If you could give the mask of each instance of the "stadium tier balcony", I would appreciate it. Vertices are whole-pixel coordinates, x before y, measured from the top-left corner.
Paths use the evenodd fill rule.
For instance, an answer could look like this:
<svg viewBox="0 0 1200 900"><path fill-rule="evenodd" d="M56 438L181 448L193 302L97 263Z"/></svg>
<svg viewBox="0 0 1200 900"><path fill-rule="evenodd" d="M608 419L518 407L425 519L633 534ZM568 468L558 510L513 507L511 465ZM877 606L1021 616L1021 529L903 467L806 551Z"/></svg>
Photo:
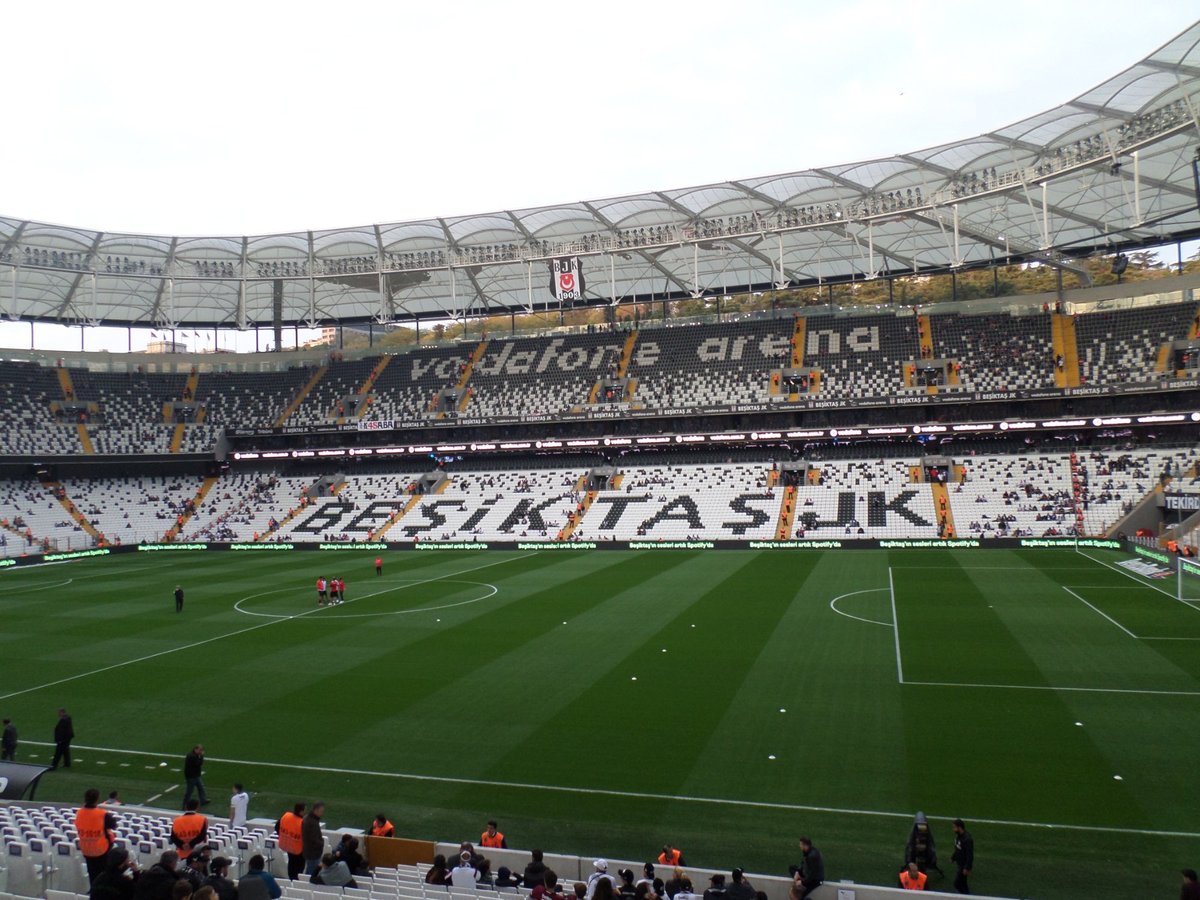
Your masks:
<svg viewBox="0 0 1200 900"><path fill-rule="evenodd" d="M615 374L621 358L627 333L614 331L557 336L550 338L523 338L491 341L480 363L475 366L469 382L473 395L468 408L474 415L530 415L563 413L574 407L585 406L597 378Z"/></svg>
<svg viewBox="0 0 1200 900"><path fill-rule="evenodd" d="M952 489L951 496L958 537L992 537L1043 536L1049 534L1073 535L1076 525L1075 504L1072 496L1070 458L1065 454L1041 454L1001 457L977 456L965 461L966 481Z"/></svg>
<svg viewBox="0 0 1200 900"><path fill-rule="evenodd" d="M270 427L312 375L312 369L297 367L278 372L205 373L199 378L196 399L206 409L206 424L218 427Z"/></svg>
<svg viewBox="0 0 1200 900"><path fill-rule="evenodd" d="M1196 310L1195 303L1176 304L1094 312L1075 317L1082 380L1092 384L1156 381L1169 373L1166 367L1159 368L1160 352L1166 343L1187 338Z"/></svg>
<svg viewBox="0 0 1200 900"><path fill-rule="evenodd" d="M1055 385L1053 344L1051 336L1051 316L1044 314L1015 316L1003 313L979 315L955 314L930 316L934 357L955 359L961 364L960 381L965 389L980 391L1027 390Z"/></svg>
<svg viewBox="0 0 1200 900"><path fill-rule="evenodd" d="M651 407L696 406L768 402L771 371L789 366L794 323L791 317L704 325L647 329L639 333L628 375L639 380L635 396L638 402Z"/></svg>

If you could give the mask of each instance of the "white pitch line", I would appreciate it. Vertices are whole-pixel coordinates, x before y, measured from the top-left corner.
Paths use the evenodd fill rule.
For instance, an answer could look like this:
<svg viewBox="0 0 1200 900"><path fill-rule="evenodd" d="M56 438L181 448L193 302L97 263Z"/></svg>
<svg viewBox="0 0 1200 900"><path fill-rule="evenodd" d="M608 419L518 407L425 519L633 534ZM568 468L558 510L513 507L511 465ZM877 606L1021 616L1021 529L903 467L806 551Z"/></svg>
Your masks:
<svg viewBox="0 0 1200 900"><path fill-rule="evenodd" d="M907 681L906 685L960 688L1053 691L1142 695L1180 696L1188 697L1200 696L1200 691L1179 691L1161 690L1072 687L1032 685L965 683L916 681Z"/></svg>
<svg viewBox="0 0 1200 900"><path fill-rule="evenodd" d="M0 701L121 668L167 655L201 646L227 638L245 634L283 622L287 622L313 614L329 607L316 607L283 619L274 619L238 630L162 651L70 676L40 685L0 695ZM535 551L462 571L450 573L410 584L409 586L432 582L469 573L535 555ZM352 600L346 603L356 602Z"/></svg>
<svg viewBox="0 0 1200 900"><path fill-rule="evenodd" d="M431 612L481 602L498 594L498 588L491 584L474 582L458 582L492 589L490 593L474 599L431 607L422 607L391 612L336 615L337 619L347 619L396 615L405 615L424 612ZM290 619L293 615L271 614L242 609L241 604L251 599L292 590L292 588L283 588L262 592L242 598L234 604L234 609L242 614L273 619ZM421 581L417 581L398 585L358 596L352 600L343 602L347 604L425 583ZM342 604L328 604L326 608Z"/></svg>
<svg viewBox="0 0 1200 900"><path fill-rule="evenodd" d="M1140 636L1139 640L1168 641L1200 641L1200 637L1168 636Z"/></svg>
<svg viewBox="0 0 1200 900"><path fill-rule="evenodd" d="M142 805L147 805L159 799L178 787L177 783L168 787L162 792L147 799Z"/></svg>
<svg viewBox="0 0 1200 900"><path fill-rule="evenodd" d="M887 588L876 588L856 591L843 594L836 597L831 600L829 606L836 613L845 617L866 623L875 624L886 627L893 627L894 623L890 622L883 622L876 620L858 616L845 612L837 608L836 603L840 600L850 597L862 594L876 592L882 592L888 590Z"/></svg>
<svg viewBox="0 0 1200 900"><path fill-rule="evenodd" d="M893 626L895 641L895 648L898 677L898 683L905 684L901 655L901 648L893 578L893 574L892 567L889 566L888 570L889 588L893 618Z"/></svg>
<svg viewBox="0 0 1200 900"><path fill-rule="evenodd" d="M1063 586L1064 590L1125 633L1134 639L1138 639L1138 635L1135 634L1123 625L1104 612L1093 605L1069 587Z"/></svg>
<svg viewBox="0 0 1200 900"><path fill-rule="evenodd" d="M1068 566L1031 566L1026 570L1031 574L1043 571L1092 571L1092 567ZM965 572L978 571L1004 571L1012 573L1023 571L1012 566L966 566L960 565L959 569ZM945 566L931 566L897 565L892 568L903 570L945 570Z"/></svg>
<svg viewBox="0 0 1200 900"><path fill-rule="evenodd" d="M234 765L262 767L304 772L371 777L421 782L540 791L590 796L618 797L639 800L680 802L724 806L895 819L912 821L912 811L896 812L734 799L567 786L428 775L390 771L368 770L223 758L205 756L208 761ZM1187 838L1192 839L1200 838L1200 833L1103 826L1035 822L965 816L972 823L1022 828L1058 829L1070 831ZM72 745L84 750L160 758L166 754L144 751ZM53 746L50 742L24 741L39 746ZM949 821L954 817L934 815L930 818Z"/></svg>
<svg viewBox="0 0 1200 900"><path fill-rule="evenodd" d="M1133 580L1144 587L1148 587L1173 599L1178 599L1172 594L1152 584L1150 584L1142 580L1135 574L1124 570L1117 566L1112 565L1102 560L1093 557L1076 548L1076 552L1083 557L1103 566Z"/></svg>

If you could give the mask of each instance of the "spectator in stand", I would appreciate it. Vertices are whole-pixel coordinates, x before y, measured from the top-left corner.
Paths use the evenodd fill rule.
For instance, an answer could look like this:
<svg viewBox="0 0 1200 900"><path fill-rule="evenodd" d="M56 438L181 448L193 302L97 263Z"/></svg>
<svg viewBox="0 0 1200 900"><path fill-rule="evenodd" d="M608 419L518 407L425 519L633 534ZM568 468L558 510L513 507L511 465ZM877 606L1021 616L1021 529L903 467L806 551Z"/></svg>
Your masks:
<svg viewBox="0 0 1200 900"><path fill-rule="evenodd" d="M710 881L710 885L704 892L703 896L704 900L726 900L728 893L725 884L725 876L719 872L711 876Z"/></svg>
<svg viewBox="0 0 1200 900"><path fill-rule="evenodd" d="M642 878L638 880L637 885L648 884L653 886L656 880L655 875L655 865L651 862L646 862L643 867L643 873Z"/></svg>
<svg viewBox="0 0 1200 900"><path fill-rule="evenodd" d="M460 855L458 865L449 872L449 883L453 888L474 890L480 879L480 872L472 863L472 856L469 851L463 850Z"/></svg>
<svg viewBox="0 0 1200 900"><path fill-rule="evenodd" d="M265 870L265 858L260 854L256 854L249 859L247 873L238 881L238 894L239 900L278 900L282 895L282 890L273 876Z"/></svg>
<svg viewBox="0 0 1200 900"><path fill-rule="evenodd" d="M219 856L212 859L209 865L209 876L204 880L204 885L212 888L215 892L218 900L238 900L238 886L228 878L228 870L232 861L225 857Z"/></svg>
<svg viewBox="0 0 1200 900"><path fill-rule="evenodd" d="M304 818L301 828L304 862L304 874L311 876L316 872L321 863L324 850L324 837L322 832L320 819L325 807L323 802L317 800Z"/></svg>
<svg viewBox="0 0 1200 900"><path fill-rule="evenodd" d="M535 891L539 886L545 886L545 873L550 870L543 862L544 855L542 849L532 849L531 854L531 860L526 864L523 875L524 887Z"/></svg>
<svg viewBox="0 0 1200 900"><path fill-rule="evenodd" d="M543 881L532 888L531 895L532 900L564 900L563 896L558 890L558 881L556 873L547 867L543 874Z"/></svg>
<svg viewBox="0 0 1200 900"><path fill-rule="evenodd" d="M90 900L132 900L139 873L127 850L119 847L113 847L106 853L104 870L98 874L92 884L89 893Z"/></svg>
<svg viewBox="0 0 1200 900"><path fill-rule="evenodd" d="M204 883L208 876L208 862L204 848L196 850L189 854L185 865L181 871L182 877L186 878L192 886L193 892L197 891Z"/></svg>
<svg viewBox="0 0 1200 900"><path fill-rule="evenodd" d="M365 859L359 851L359 840L351 834L343 834L338 845L333 853L336 860L344 862L352 875L368 875L365 865Z"/></svg>
<svg viewBox="0 0 1200 900"><path fill-rule="evenodd" d="M353 877L347 864L343 861L337 860L332 853L325 853L320 860L318 870L313 873L310 879L311 883L335 887L356 889L358 886Z"/></svg>
<svg viewBox="0 0 1200 900"><path fill-rule="evenodd" d="M507 866L501 866L498 870L494 885L497 891L502 891L508 893L518 893L521 886L521 879L513 874Z"/></svg>
<svg viewBox="0 0 1200 900"><path fill-rule="evenodd" d="M171 900L190 900L194 893L193 887L190 881L185 878L181 878L172 885L171 896Z"/></svg>
<svg viewBox="0 0 1200 900"><path fill-rule="evenodd" d="M620 880L617 887L617 895L624 900L633 900L635 893L634 874L632 870L627 868L618 870L618 876Z"/></svg>
<svg viewBox="0 0 1200 900"><path fill-rule="evenodd" d="M181 876L176 872L178 864L178 854L171 849L162 853L158 862L142 873L137 882L134 893L135 900L171 900L174 888Z"/></svg>
<svg viewBox="0 0 1200 900"><path fill-rule="evenodd" d="M611 900L615 883L614 879L607 872L608 867L607 860L600 858L593 861L594 872L588 878L586 897L590 900L595 897L597 886L603 883L608 883L607 891L608 897L603 900Z"/></svg>
<svg viewBox="0 0 1200 900"><path fill-rule="evenodd" d="M616 900L617 894L614 881L610 878L606 877L597 881L593 886L590 900Z"/></svg>
<svg viewBox="0 0 1200 900"><path fill-rule="evenodd" d="M444 854L436 854L432 864L425 876L424 881L427 884L440 885L445 885L449 884L449 873L447 869L447 862Z"/></svg>
<svg viewBox="0 0 1200 900"><path fill-rule="evenodd" d="M744 871L740 868L734 868L731 874L732 882L727 889L727 895L730 900L755 900L756 892L750 883L744 876Z"/></svg>
<svg viewBox="0 0 1200 900"><path fill-rule="evenodd" d="M692 882L682 867L675 867L672 872L672 876L665 884L665 890L668 897L673 898L679 893L690 894L694 891Z"/></svg>

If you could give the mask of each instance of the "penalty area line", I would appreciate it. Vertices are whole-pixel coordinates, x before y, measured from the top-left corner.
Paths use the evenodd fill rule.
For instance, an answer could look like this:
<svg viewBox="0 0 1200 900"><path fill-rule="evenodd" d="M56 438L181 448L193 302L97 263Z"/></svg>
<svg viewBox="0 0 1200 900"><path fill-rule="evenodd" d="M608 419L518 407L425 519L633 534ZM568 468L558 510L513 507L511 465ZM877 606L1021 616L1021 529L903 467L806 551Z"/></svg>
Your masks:
<svg viewBox="0 0 1200 900"><path fill-rule="evenodd" d="M303 772L358 776L444 784L452 784L592 796L614 797L638 800L680 802L708 805L883 818L911 821L913 812L857 809L802 804L669 794L611 789L579 787L409 773L235 759L206 756L208 762ZM1057 829L1065 831L1138 835L1200 839L1200 833L1165 830L1038 822L988 818L971 815L968 821L990 825L1020 828ZM173 755L146 751L78 745L72 746L89 751L161 758ZM955 816L933 814L932 818L950 822ZM54 744L38 741L24 741L30 744L49 747Z"/></svg>

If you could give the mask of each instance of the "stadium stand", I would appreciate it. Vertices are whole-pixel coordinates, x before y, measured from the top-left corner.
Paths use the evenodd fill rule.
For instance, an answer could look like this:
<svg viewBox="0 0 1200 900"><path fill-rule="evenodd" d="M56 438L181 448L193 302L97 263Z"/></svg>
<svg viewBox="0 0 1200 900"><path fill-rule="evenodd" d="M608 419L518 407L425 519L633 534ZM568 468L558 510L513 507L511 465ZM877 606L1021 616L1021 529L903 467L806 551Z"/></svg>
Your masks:
<svg viewBox="0 0 1200 900"><path fill-rule="evenodd" d="M616 379L629 340L627 377L610 400L634 407L699 408L785 400L771 391L772 373L800 360L800 369L822 373L813 387L822 400L877 398L925 388L904 383L923 354L917 316L890 312L832 314L820 311L805 316L799 347L794 347L795 320L791 315L726 322L526 338L498 338L328 363L327 371L305 395L315 369L300 367L253 373L204 372L188 399L188 376L180 373L109 373L23 362L0 363L0 456L96 454L133 455L210 452L226 427L272 427L297 397L302 397L285 424L302 427L337 422L339 409L346 420L433 420L443 416L553 416L605 401L596 390L601 379ZM928 355L953 367L958 390L999 391L1055 387L1056 365L1050 315L1030 306L1023 312L932 312ZM1165 303L1075 314L1080 384L1148 382L1170 377L1165 346L1190 338L1195 311L1191 303ZM434 400L442 390L452 394L440 410Z"/></svg>
<svg viewBox="0 0 1200 900"><path fill-rule="evenodd" d="M642 405L658 407L724 405L769 401L771 371L788 365L793 325L792 317L785 318L651 329L640 333L629 374L638 379L636 397Z"/></svg>
<svg viewBox="0 0 1200 900"><path fill-rule="evenodd" d="M1090 383L1153 381L1164 376L1167 368L1159 366L1161 349L1169 342L1186 338L1196 311L1194 304L1181 303L1156 306L1147 306L1111 311L1097 311L1076 317L1082 377Z"/></svg>
<svg viewBox="0 0 1200 900"><path fill-rule="evenodd" d="M623 347L624 335L615 331L561 336L550 339L524 338L491 341L483 358L475 367L469 383L474 392L469 407L474 415L535 415L559 413L585 405L598 378L615 375Z"/></svg>
<svg viewBox="0 0 1200 900"><path fill-rule="evenodd" d="M862 448L853 457L810 462L789 494L765 455L755 461L698 463L695 458L633 455L614 461L615 474L607 486L590 492L584 482L598 459L531 459L446 466L325 476L234 471L219 480L183 531L186 540L362 541L569 539L576 540L761 540L774 538L789 500L787 537L812 539L935 538L942 533L943 517L954 520L957 537L1043 536L1104 533L1135 503L1154 490L1164 470L1175 477L1194 472L1200 452L1191 447L1164 449L1094 449L1080 453L1074 472L1071 453L1060 451L1003 454L969 452L958 458L960 471L946 486L947 508L940 507L935 487L917 476L921 458L901 455L870 459ZM159 540L195 494L195 480L142 478L65 480L63 486L81 510L110 541ZM24 527L55 542L81 542L80 529L37 483L14 481L7 483L2 502L26 525L11 533L17 547ZM318 497L318 481L333 489Z"/></svg>
<svg viewBox="0 0 1200 900"><path fill-rule="evenodd" d="M933 356L957 360L961 365L960 380L963 388L980 391L1020 390L1054 386L1054 355L1050 333L1050 316L1045 314L1022 315L997 314L967 315L953 313L931 316Z"/></svg>

